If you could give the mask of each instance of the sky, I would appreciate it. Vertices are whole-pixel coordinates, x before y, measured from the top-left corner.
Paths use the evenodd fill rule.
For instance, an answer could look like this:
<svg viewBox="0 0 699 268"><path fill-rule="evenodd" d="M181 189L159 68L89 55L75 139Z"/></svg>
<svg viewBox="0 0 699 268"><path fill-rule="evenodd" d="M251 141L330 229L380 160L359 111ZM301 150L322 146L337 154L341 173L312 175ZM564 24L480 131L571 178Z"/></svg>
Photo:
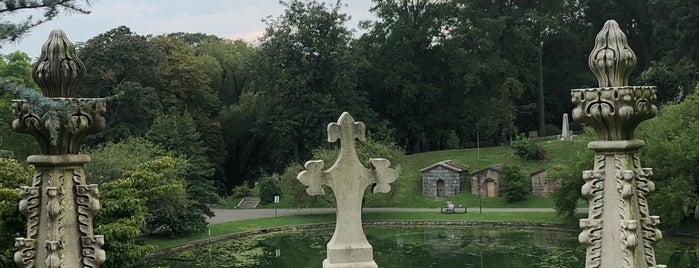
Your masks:
<svg viewBox="0 0 699 268"><path fill-rule="evenodd" d="M33 28L27 36L17 42L3 43L1 53L5 54L19 50L27 53L33 59L39 56L41 47L52 29L62 29L73 43L82 42L116 27L125 25L138 35L156 35L177 32L204 33L231 39L241 39L252 42L265 32L265 23L261 20L270 16L277 17L285 10L278 0L97 0L89 8L92 14L64 14L53 20ZM343 0L341 11L350 15L351 20L346 27L356 29L359 21L374 18L369 11L372 4L370 0ZM16 21L32 13L26 12L2 18L11 21ZM317 0L334 5L335 0Z"/></svg>

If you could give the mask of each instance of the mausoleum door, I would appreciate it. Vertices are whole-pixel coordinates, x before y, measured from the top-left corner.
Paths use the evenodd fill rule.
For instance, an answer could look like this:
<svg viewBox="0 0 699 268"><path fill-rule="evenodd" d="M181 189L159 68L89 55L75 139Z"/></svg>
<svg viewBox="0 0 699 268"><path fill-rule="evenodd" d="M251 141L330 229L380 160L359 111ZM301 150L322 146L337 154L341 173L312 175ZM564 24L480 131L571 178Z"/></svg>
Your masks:
<svg viewBox="0 0 699 268"><path fill-rule="evenodd" d="M486 186L487 192L486 196L489 197L495 197L495 183L492 181L488 181Z"/></svg>
<svg viewBox="0 0 699 268"><path fill-rule="evenodd" d="M437 197L444 197L444 181L440 179L440 180L437 181Z"/></svg>

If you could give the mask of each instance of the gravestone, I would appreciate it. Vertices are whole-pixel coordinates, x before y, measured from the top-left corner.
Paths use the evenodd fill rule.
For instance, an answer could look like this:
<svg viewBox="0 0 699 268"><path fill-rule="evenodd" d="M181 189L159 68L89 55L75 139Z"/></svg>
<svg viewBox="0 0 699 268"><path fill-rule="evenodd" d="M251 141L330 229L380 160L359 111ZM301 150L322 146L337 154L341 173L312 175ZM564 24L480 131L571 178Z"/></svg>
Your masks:
<svg viewBox="0 0 699 268"><path fill-rule="evenodd" d="M579 221L582 231L578 237L579 241L586 246L586 267L616 268L621 267L637 268L642 267L666 267L656 264L654 246L663 236L658 227L659 217L650 215L648 204L646 197L656 186L648 179L652 174L652 169L642 167L638 150L645 145L642 140L634 139L634 131L639 123L655 116L657 109L653 103L656 99L656 88L652 86L628 86L628 80L632 70L636 63L636 56L628 45L625 35L614 20L608 20L597 36L588 63L598 80L599 88L571 89L572 101L575 107L572 113L573 119L578 122L590 125L596 130L598 140L589 143L588 148L595 151L594 169L583 172L584 184L580 192L589 200L588 217Z"/></svg>
<svg viewBox="0 0 699 268"><path fill-rule="evenodd" d="M355 122L350 113L344 112L336 123L330 123L327 128L328 134L328 142L334 142L340 139L340 152L334 164L328 170L323 170L324 164L323 160L312 160L305 163L305 170L297 174L297 179L308 187L305 191L310 195L324 195L323 185L330 187L335 195L337 205L336 218L336 227L333 236L327 245L327 257L323 262L323 268L363 268L378 267L373 258L373 249L367 240L363 231L361 216L362 201L366 188L374 184L373 192L388 193L391 188L389 184L398 178L398 172L391 168L388 160L380 158L371 158L370 162L374 169L368 169L363 166L357 156L355 145L355 138L364 142L366 126L361 122Z"/></svg>

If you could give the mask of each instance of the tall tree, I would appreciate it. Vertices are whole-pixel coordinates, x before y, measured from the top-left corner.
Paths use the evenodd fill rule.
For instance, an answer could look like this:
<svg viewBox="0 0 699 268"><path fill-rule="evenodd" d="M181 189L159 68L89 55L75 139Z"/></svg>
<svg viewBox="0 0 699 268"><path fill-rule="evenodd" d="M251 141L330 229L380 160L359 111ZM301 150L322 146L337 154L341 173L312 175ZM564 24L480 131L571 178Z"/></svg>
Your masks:
<svg viewBox="0 0 699 268"><path fill-rule="evenodd" d="M5 0L0 3L0 18L10 15L19 14L23 11L28 10L39 10L43 12L39 18L30 15L18 22L11 22L4 20L0 23L0 41L16 41L26 34L32 28L53 19L62 13L76 13L87 14L91 13L85 8L92 2L89 0Z"/></svg>
<svg viewBox="0 0 699 268"><path fill-rule="evenodd" d="M177 156L187 160L187 164L180 168L187 170L183 174L186 188L189 199L196 201L195 207L203 214L212 216L213 214L207 205L218 203L219 199L215 190L214 177L214 166L207 157L207 149L204 145L199 133L196 128L196 123L188 113L174 113L158 117L145 135L146 139L162 147Z"/></svg>
<svg viewBox="0 0 699 268"><path fill-rule="evenodd" d="M341 111L347 111L362 119L373 117L365 95L357 89L356 81L359 76L356 66L358 59L349 52L350 31L343 26L349 17L340 11L340 1L330 7L316 1L303 2L295 0L288 2L282 2L286 11L279 17L267 20L266 32L261 41L253 85L256 90L261 91L264 101L262 115L255 128L266 134L266 152L271 157L271 170L282 171L289 161L298 161L310 158L311 150L320 145L325 136L324 129L326 124L333 121Z"/></svg>
<svg viewBox="0 0 699 268"><path fill-rule="evenodd" d="M149 40L159 53L157 67L159 71L156 89L166 113L180 113L187 112L193 118L206 150L206 155L210 161L216 165L220 164L225 156L225 152L217 149L223 142L221 126L217 119L219 113L221 109L221 102L217 95L210 86L210 80L205 71L205 62L196 56L194 49L181 37L161 35Z"/></svg>
<svg viewBox="0 0 699 268"><path fill-rule="evenodd" d="M88 138L86 144L93 145L109 141L119 141L135 135L143 135L150 125L155 117L161 113L162 107L155 88L158 74L157 65L157 51L148 41L146 37L138 35L125 26L120 26L94 37L83 43L78 44L78 55L85 64L86 68L86 76L79 93L83 97L117 97L108 99L108 108L105 116L110 127Z"/></svg>

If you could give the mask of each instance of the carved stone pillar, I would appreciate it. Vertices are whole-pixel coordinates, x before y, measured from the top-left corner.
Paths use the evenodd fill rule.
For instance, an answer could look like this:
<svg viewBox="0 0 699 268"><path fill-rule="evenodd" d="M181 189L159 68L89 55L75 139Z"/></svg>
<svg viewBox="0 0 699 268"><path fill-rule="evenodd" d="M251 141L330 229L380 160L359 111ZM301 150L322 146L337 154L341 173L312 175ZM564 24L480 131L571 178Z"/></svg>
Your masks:
<svg viewBox="0 0 699 268"><path fill-rule="evenodd" d="M27 162L36 166L32 184L21 188L20 212L27 217L27 237L16 238L14 261L20 267L97 267L105 261L105 252L101 248L104 244L103 236L93 234L92 219L94 215L100 208L97 184L86 184L83 165L90 161L90 156L78 153L83 139L89 134L104 129L106 124L102 114L106 111L104 99L77 98L77 85L84 76L85 67L76 55L74 46L61 30L53 30L42 48L41 58L33 65L33 77L48 99L12 100L13 112L17 118L13 122L13 127L16 131L30 134L37 138L40 145L41 154L28 156Z"/></svg>
<svg viewBox="0 0 699 268"><path fill-rule="evenodd" d="M588 148L595 151L594 170L583 171L584 184L581 193L588 198L590 204L588 218L579 220L582 231L579 236L579 241L587 246L586 267L616 268L621 267L666 267L662 265L657 265L655 259L654 244L663 237L657 226L660 217L650 215L646 197L654 188L654 184L647 178L652 175L652 168L642 168L638 150L645 145L642 140L634 139L634 131L639 123L655 116L657 109L654 103L656 99L656 88L652 86L628 86L628 78L636 62L636 56L628 45L626 37L615 21L609 20L605 24L601 32L597 35L594 48L589 57L589 64L599 83L599 88L571 89L572 101L576 107L573 111L573 119L578 122L590 125L596 130L598 140L589 143Z"/></svg>

